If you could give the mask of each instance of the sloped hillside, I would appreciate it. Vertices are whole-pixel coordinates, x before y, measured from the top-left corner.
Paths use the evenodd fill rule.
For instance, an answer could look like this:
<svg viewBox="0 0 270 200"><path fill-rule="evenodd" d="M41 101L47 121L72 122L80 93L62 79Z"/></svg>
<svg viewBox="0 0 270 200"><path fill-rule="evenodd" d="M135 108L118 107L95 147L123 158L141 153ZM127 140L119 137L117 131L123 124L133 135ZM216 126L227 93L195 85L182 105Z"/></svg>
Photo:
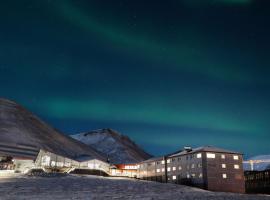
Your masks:
<svg viewBox="0 0 270 200"><path fill-rule="evenodd" d="M113 130L109 129L101 129L99 130L91 131L86 133L82 133L74 135L72 135L73 138L86 144L107 156L110 160L110 162L115 164L122 163L133 163L142 161L151 157L152 156L147 153L126 136L122 135L119 133Z"/></svg>
<svg viewBox="0 0 270 200"><path fill-rule="evenodd" d="M41 120L33 114L21 106L16 103L6 99L0 99L0 154L5 154L7 151L9 155L21 156L26 157L35 157L36 151L35 153L34 149L38 150L42 148L48 151L54 152L64 156L74 158L81 155L86 155L94 158L98 158L102 160L106 160L107 159L95 151L95 150L88 146L61 133L48 125Z"/></svg>

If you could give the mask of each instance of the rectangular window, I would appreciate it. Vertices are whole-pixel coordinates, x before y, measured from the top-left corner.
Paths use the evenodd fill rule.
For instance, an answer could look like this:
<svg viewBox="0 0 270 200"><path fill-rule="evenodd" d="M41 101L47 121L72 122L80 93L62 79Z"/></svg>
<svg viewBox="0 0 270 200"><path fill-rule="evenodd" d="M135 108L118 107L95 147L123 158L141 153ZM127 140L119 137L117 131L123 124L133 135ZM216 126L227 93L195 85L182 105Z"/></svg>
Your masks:
<svg viewBox="0 0 270 200"><path fill-rule="evenodd" d="M173 171L176 171L176 167L173 167Z"/></svg>
<svg viewBox="0 0 270 200"><path fill-rule="evenodd" d="M157 173L161 172L160 171L160 169L157 169Z"/></svg>
<svg viewBox="0 0 270 200"><path fill-rule="evenodd" d="M226 164L222 164L222 168L226 168Z"/></svg>
<svg viewBox="0 0 270 200"><path fill-rule="evenodd" d="M215 154L211 153L207 153L207 158L215 159L213 158L215 158Z"/></svg>
<svg viewBox="0 0 270 200"><path fill-rule="evenodd" d="M191 168L195 168L195 165L193 164L192 163Z"/></svg>
<svg viewBox="0 0 270 200"><path fill-rule="evenodd" d="M227 174L222 174L223 179L226 179L227 178Z"/></svg>
<svg viewBox="0 0 270 200"><path fill-rule="evenodd" d="M239 160L239 156L238 155L234 155L233 158L235 160Z"/></svg>
<svg viewBox="0 0 270 200"><path fill-rule="evenodd" d="M225 155L223 153L221 156L222 159L225 159Z"/></svg>
<svg viewBox="0 0 270 200"><path fill-rule="evenodd" d="M165 164L165 161L163 160L160 162L163 164Z"/></svg>
<svg viewBox="0 0 270 200"><path fill-rule="evenodd" d="M166 171L165 170L165 168L162 168L162 172Z"/></svg>
<svg viewBox="0 0 270 200"><path fill-rule="evenodd" d="M201 172L199 175L199 178L202 178L203 176Z"/></svg>
<svg viewBox="0 0 270 200"><path fill-rule="evenodd" d="M172 176L172 179L175 180L176 180L176 176Z"/></svg>
<svg viewBox="0 0 270 200"><path fill-rule="evenodd" d="M239 165L235 164L237 165L234 165L234 169L239 169L240 168Z"/></svg>
<svg viewBox="0 0 270 200"><path fill-rule="evenodd" d="M168 158L167 163L170 163L170 159L169 160Z"/></svg>
<svg viewBox="0 0 270 200"><path fill-rule="evenodd" d="M179 170L182 170L182 168L183 167L179 166Z"/></svg>
<svg viewBox="0 0 270 200"><path fill-rule="evenodd" d="M169 168L168 166L167 171L170 172L171 170L170 166Z"/></svg>
<svg viewBox="0 0 270 200"><path fill-rule="evenodd" d="M202 156L201 152L200 154L199 152L197 155L197 158L201 158Z"/></svg>

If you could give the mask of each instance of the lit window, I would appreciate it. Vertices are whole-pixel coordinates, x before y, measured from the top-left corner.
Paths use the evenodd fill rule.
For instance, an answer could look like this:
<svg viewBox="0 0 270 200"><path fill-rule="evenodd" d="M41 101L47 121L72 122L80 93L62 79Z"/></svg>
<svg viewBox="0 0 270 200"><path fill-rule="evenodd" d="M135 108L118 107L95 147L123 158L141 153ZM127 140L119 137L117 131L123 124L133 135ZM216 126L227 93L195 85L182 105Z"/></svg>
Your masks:
<svg viewBox="0 0 270 200"><path fill-rule="evenodd" d="M235 164L237 165L234 165L235 170L236 169L239 169L240 168L239 165Z"/></svg>
<svg viewBox="0 0 270 200"><path fill-rule="evenodd" d="M163 160L160 162L163 164L165 164L165 161Z"/></svg>
<svg viewBox="0 0 270 200"><path fill-rule="evenodd" d="M160 171L160 169L157 169L158 174Z"/></svg>
<svg viewBox="0 0 270 200"><path fill-rule="evenodd" d="M234 160L239 160L239 156L235 155L233 157Z"/></svg>
<svg viewBox="0 0 270 200"><path fill-rule="evenodd" d="M199 152L197 155L197 158L201 158L202 156L201 152L200 154Z"/></svg>
<svg viewBox="0 0 270 200"><path fill-rule="evenodd" d="M179 170L182 170L182 168L183 167L179 166Z"/></svg>
<svg viewBox="0 0 270 200"><path fill-rule="evenodd" d="M207 158L215 158L215 154L211 153L207 153Z"/></svg>
<svg viewBox="0 0 270 200"><path fill-rule="evenodd" d="M51 163L51 166L55 166L56 164L55 160L54 162L53 160Z"/></svg>
<svg viewBox="0 0 270 200"><path fill-rule="evenodd" d="M176 169L176 167L173 167L173 171L177 170Z"/></svg>
<svg viewBox="0 0 270 200"><path fill-rule="evenodd" d="M192 163L191 168L195 168L195 165L193 164Z"/></svg>
<svg viewBox="0 0 270 200"><path fill-rule="evenodd" d="M227 174L222 174L223 179L226 179L227 178Z"/></svg>
<svg viewBox="0 0 270 200"><path fill-rule="evenodd" d="M222 164L222 168L226 168L226 164Z"/></svg>
<svg viewBox="0 0 270 200"><path fill-rule="evenodd" d="M176 176L172 176L172 179L175 180L176 180Z"/></svg>
<svg viewBox="0 0 270 200"><path fill-rule="evenodd" d="M199 178L203 178L201 177L203 176L201 172L199 175Z"/></svg>
<svg viewBox="0 0 270 200"><path fill-rule="evenodd" d="M225 159L225 155L223 153L221 156L222 159Z"/></svg>
<svg viewBox="0 0 270 200"><path fill-rule="evenodd" d="M56 162L56 166L59 167L63 167L64 165L64 163L62 162Z"/></svg>
<svg viewBox="0 0 270 200"><path fill-rule="evenodd" d="M170 172L171 170L170 166L169 168L168 166L167 171Z"/></svg>
<svg viewBox="0 0 270 200"><path fill-rule="evenodd" d="M50 157L48 156L43 156L41 160L42 160L41 163L42 166L49 166L50 164Z"/></svg>
<svg viewBox="0 0 270 200"><path fill-rule="evenodd" d="M165 168L162 168L162 172L166 171L165 170Z"/></svg>
<svg viewBox="0 0 270 200"><path fill-rule="evenodd" d="M190 176L191 175L187 174L187 178L190 178Z"/></svg>
<svg viewBox="0 0 270 200"><path fill-rule="evenodd" d="M170 159L169 160L168 158L167 163L170 163Z"/></svg>
<svg viewBox="0 0 270 200"><path fill-rule="evenodd" d="M194 178L195 178L195 174L192 174L191 177Z"/></svg>

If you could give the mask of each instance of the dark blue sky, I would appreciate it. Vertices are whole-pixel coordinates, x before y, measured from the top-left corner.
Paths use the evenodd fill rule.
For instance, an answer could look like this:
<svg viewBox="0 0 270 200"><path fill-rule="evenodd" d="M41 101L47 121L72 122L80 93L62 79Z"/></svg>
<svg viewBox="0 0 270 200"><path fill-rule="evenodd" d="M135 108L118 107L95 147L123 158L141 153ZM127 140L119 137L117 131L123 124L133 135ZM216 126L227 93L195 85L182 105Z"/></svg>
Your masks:
<svg viewBox="0 0 270 200"><path fill-rule="evenodd" d="M194 146L213 145L243 152L247 157L258 154L269 154L270 126L270 62L269 58L270 50L269 1L241 0L203 0L134 1L126 0L103 1L97 0L39 0L11 0L0 3L0 96L17 101L29 109L55 127L68 134L109 127L128 135L152 154L162 154L177 150L187 145Z"/></svg>

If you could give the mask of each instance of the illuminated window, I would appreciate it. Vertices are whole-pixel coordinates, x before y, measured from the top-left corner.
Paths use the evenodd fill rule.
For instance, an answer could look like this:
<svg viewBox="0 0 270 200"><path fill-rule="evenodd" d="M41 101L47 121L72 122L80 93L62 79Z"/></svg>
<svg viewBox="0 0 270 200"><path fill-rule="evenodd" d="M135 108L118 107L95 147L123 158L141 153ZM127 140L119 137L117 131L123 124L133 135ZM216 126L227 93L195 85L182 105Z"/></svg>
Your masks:
<svg viewBox="0 0 270 200"><path fill-rule="evenodd" d="M167 163L170 163L170 159L169 160L168 158Z"/></svg>
<svg viewBox="0 0 270 200"><path fill-rule="evenodd" d="M195 168L195 164L193 164L192 163L191 168Z"/></svg>
<svg viewBox="0 0 270 200"><path fill-rule="evenodd" d="M187 178L190 178L190 176L191 175L187 174Z"/></svg>
<svg viewBox="0 0 270 200"><path fill-rule="evenodd" d="M171 170L170 166L169 168L168 166L167 171L170 172Z"/></svg>
<svg viewBox="0 0 270 200"><path fill-rule="evenodd" d="M191 177L194 178L195 178L195 174L192 174Z"/></svg>
<svg viewBox="0 0 270 200"><path fill-rule="evenodd" d="M64 163L62 162L56 162L56 166L59 167L63 167L64 165Z"/></svg>
<svg viewBox="0 0 270 200"><path fill-rule="evenodd" d="M50 157L48 156L43 156L41 160L42 160L41 163L42 166L49 166L50 164Z"/></svg>
<svg viewBox="0 0 270 200"><path fill-rule="evenodd" d="M223 179L226 179L227 178L227 174L222 174Z"/></svg>
<svg viewBox="0 0 270 200"><path fill-rule="evenodd" d="M240 168L239 165L235 164L237 165L234 165L234 169L239 169Z"/></svg>
<svg viewBox="0 0 270 200"><path fill-rule="evenodd" d="M239 156L238 155L234 155L233 158L235 160L239 160Z"/></svg>
<svg viewBox="0 0 270 200"><path fill-rule="evenodd" d="M163 160L160 162L163 164L165 164L165 161Z"/></svg>
<svg viewBox="0 0 270 200"><path fill-rule="evenodd" d="M182 170L182 168L183 167L179 166L179 170Z"/></svg>
<svg viewBox="0 0 270 200"><path fill-rule="evenodd" d="M55 160L54 162L53 160L51 163L51 166L55 166L56 164Z"/></svg>
<svg viewBox="0 0 270 200"><path fill-rule="evenodd" d="M201 172L199 175L199 178L202 178L203 176Z"/></svg>
<svg viewBox="0 0 270 200"><path fill-rule="evenodd" d="M223 153L221 156L222 159L225 159L225 155Z"/></svg>
<svg viewBox="0 0 270 200"><path fill-rule="evenodd" d="M201 152L200 154L199 152L197 155L197 158L201 158L202 156Z"/></svg>
<svg viewBox="0 0 270 200"><path fill-rule="evenodd" d="M215 158L215 154L211 153L207 153L207 158L215 159L213 158Z"/></svg>
<svg viewBox="0 0 270 200"><path fill-rule="evenodd" d="M160 169L157 169L158 174L160 171Z"/></svg>
<svg viewBox="0 0 270 200"><path fill-rule="evenodd" d="M222 168L226 168L226 164L222 164Z"/></svg>
<svg viewBox="0 0 270 200"><path fill-rule="evenodd" d="M173 169L174 172L176 169L176 167L171 168Z"/></svg>
<svg viewBox="0 0 270 200"><path fill-rule="evenodd" d="M176 176L172 176L172 179L175 180L176 180Z"/></svg>
<svg viewBox="0 0 270 200"><path fill-rule="evenodd" d="M94 164L92 163L88 163L88 168L93 169L94 169Z"/></svg>
<svg viewBox="0 0 270 200"><path fill-rule="evenodd" d="M165 168L162 168L162 172L166 171L165 170Z"/></svg>

